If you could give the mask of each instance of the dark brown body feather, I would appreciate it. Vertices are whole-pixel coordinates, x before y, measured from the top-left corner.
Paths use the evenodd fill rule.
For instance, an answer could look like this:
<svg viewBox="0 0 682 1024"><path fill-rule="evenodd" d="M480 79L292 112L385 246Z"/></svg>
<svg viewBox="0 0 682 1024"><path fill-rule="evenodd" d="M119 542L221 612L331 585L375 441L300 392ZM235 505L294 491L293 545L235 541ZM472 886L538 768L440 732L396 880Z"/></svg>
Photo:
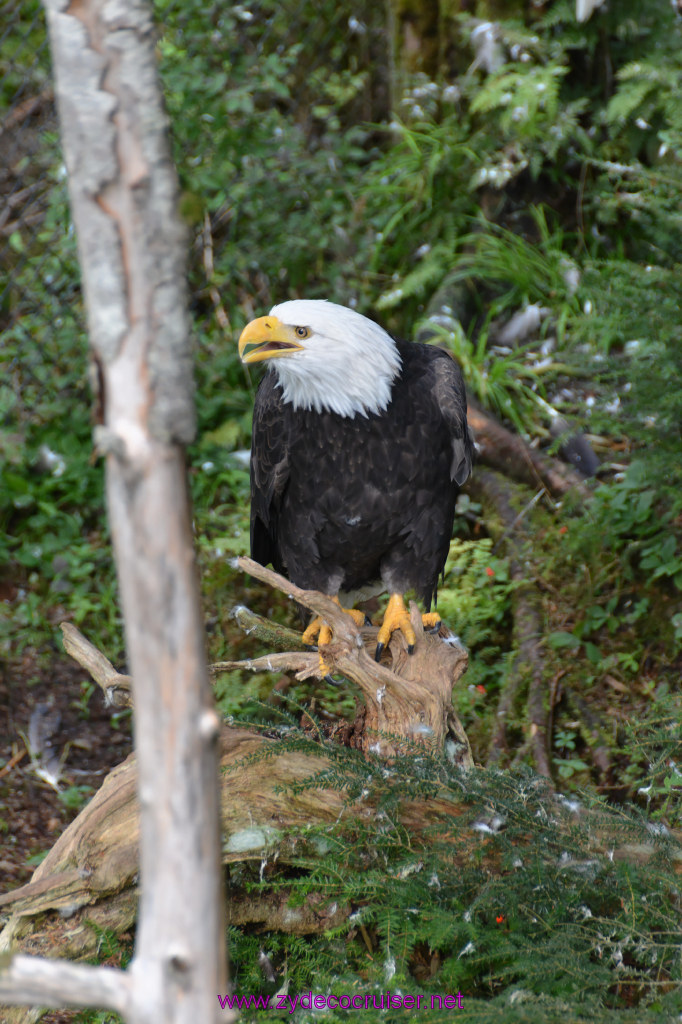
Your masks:
<svg viewBox="0 0 682 1024"><path fill-rule="evenodd" d="M298 410L283 402L274 369L269 370L259 387L255 401L251 466L251 556L262 565L270 563L297 585L330 593L353 591L380 580L388 591L403 593L413 588L429 608L448 552L458 490L471 471L473 448L466 421L466 397L459 368L444 351L420 344L398 343L403 369L393 385L391 402L384 413L352 417Z"/></svg>

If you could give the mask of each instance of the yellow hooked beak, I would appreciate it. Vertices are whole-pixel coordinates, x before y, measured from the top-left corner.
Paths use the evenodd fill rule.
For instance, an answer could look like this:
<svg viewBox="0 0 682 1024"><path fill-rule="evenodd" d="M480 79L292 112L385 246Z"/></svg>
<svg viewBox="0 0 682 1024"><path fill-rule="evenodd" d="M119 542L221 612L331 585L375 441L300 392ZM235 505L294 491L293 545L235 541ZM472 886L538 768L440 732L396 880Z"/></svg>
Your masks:
<svg viewBox="0 0 682 1024"><path fill-rule="evenodd" d="M295 351L302 350L304 346L300 344L299 339L306 336L309 332L303 328L290 326L283 323L276 317L270 316L264 316L251 321L243 330L239 339L238 348L241 360L245 363L252 363L280 356L288 355Z"/></svg>

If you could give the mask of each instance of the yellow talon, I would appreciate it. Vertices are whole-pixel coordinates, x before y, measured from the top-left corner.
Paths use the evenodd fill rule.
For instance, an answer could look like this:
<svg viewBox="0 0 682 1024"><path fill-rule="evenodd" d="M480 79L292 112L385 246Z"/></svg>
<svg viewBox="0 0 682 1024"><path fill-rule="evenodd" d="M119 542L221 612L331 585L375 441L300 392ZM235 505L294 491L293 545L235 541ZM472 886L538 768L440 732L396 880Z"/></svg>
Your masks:
<svg viewBox="0 0 682 1024"><path fill-rule="evenodd" d="M403 595L394 592L390 597L377 638L377 646L374 660L378 662L385 647L389 642L392 634L397 628L402 632L406 640L409 654L413 653L416 640L415 632L411 624L409 613L405 606ZM436 613L426 613L421 615L424 628L434 628L440 625L440 616Z"/></svg>
<svg viewBox="0 0 682 1024"><path fill-rule="evenodd" d="M416 639L415 633L412 627L409 614L405 606L403 595L394 592L390 597L377 638L377 644L375 660L379 661L384 648L389 643L392 633L399 628L408 644L408 654L413 652Z"/></svg>
<svg viewBox="0 0 682 1024"><path fill-rule="evenodd" d="M323 626L325 625L323 620L320 616L316 616L310 623L302 634L302 642L306 645L312 645L316 643L316 640L321 631Z"/></svg>
<svg viewBox="0 0 682 1024"><path fill-rule="evenodd" d="M435 629L441 625L441 617L437 612L422 613L422 623L425 629Z"/></svg>
<svg viewBox="0 0 682 1024"><path fill-rule="evenodd" d="M311 622L302 634L302 642L306 645L317 645L319 650L320 646L330 643L332 638L332 633L331 629L320 616L316 616ZM321 653L319 653L319 674L322 679L332 671L328 666Z"/></svg>
<svg viewBox="0 0 682 1024"><path fill-rule="evenodd" d="M302 642L306 645L317 645L318 649L323 646L331 643L333 634L330 626L325 622L321 616L316 616L302 634ZM351 617L358 626L364 625L365 619L364 613L356 609L343 609L343 611ZM319 657L319 671L321 678L328 675L332 672L320 652ZM340 606L339 596L335 596L331 599Z"/></svg>

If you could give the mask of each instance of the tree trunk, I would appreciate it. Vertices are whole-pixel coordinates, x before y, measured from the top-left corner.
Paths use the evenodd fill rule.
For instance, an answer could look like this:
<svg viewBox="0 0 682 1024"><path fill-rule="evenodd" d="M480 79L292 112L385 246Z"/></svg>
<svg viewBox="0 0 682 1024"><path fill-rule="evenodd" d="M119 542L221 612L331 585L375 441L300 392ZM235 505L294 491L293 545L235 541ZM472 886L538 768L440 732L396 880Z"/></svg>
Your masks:
<svg viewBox="0 0 682 1024"><path fill-rule="evenodd" d="M102 386L104 421L95 436L99 448L107 457L107 494L133 684L140 824L140 909L134 958L127 972L69 966L27 957L14 957L0 977L1 1001L113 1008L133 1024L232 1020L217 1004L216 993L226 989L226 963L221 886L217 751L219 731L205 664L204 641L185 472L184 447L194 434L193 388L185 289L185 237L177 212L177 182L171 160L154 50L156 38L149 4L143 0L111 4L101 0L45 0L73 214L77 230L92 347ZM97 878L108 862L95 852L81 869ZM75 881L71 874L64 880L71 895ZM113 820L105 813L108 834Z"/></svg>

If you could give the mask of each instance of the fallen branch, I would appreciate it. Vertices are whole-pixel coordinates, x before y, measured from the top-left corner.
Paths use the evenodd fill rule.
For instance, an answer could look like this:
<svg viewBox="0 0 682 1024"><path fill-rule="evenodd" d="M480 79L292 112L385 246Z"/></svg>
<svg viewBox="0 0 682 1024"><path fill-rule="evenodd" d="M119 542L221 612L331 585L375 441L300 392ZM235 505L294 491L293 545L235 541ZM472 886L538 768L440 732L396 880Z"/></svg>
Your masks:
<svg viewBox="0 0 682 1024"><path fill-rule="evenodd" d="M103 691L106 705L120 708L132 706L132 677L117 672L112 664L105 655L80 633L78 629L70 623L61 623L64 648L69 655L90 674L92 678Z"/></svg>
<svg viewBox="0 0 682 1024"><path fill-rule="evenodd" d="M301 639L301 632L290 628L270 619L255 613L244 605L236 605L231 612L232 616L242 630L247 634L263 642L266 646L275 648L279 650L300 650L302 644Z"/></svg>
<svg viewBox="0 0 682 1024"><path fill-rule="evenodd" d="M322 893L309 893L303 903L291 906L289 889L279 889L273 893L259 894L236 889L231 890L227 916L229 925L242 927L246 925L264 925L270 933L276 931L291 934L303 935L320 934L343 925L353 910L347 903L330 903Z"/></svg>
<svg viewBox="0 0 682 1024"><path fill-rule="evenodd" d="M111 1010L123 1015L129 1013L131 997L130 976L111 968L56 962L31 956L19 955L13 957L0 975L0 1000L11 997L17 1002L35 1005L52 1006L97 1007Z"/></svg>
<svg viewBox="0 0 682 1024"><path fill-rule="evenodd" d="M590 495L591 491L584 478L572 468L550 458L530 447L520 438L507 429L489 413L480 408L469 398L467 416L475 437L478 461L535 490L545 488L550 495L556 498L563 498L570 490L584 499Z"/></svg>
<svg viewBox="0 0 682 1024"><path fill-rule="evenodd" d="M541 648L543 632L543 615L540 595L532 580L528 580L528 565L522 550L529 540L523 518L518 513L513 501L513 485L497 474L485 470L477 473L474 487L483 502L493 507L509 550L511 579L516 584L511 595L514 624L514 641L518 651L517 659L501 692L487 761L489 765L497 764L508 753L507 722L517 697L523 686L527 686L527 702L529 726L528 741L538 773L547 777L551 776L548 752L549 742L549 701L544 678L544 666Z"/></svg>

